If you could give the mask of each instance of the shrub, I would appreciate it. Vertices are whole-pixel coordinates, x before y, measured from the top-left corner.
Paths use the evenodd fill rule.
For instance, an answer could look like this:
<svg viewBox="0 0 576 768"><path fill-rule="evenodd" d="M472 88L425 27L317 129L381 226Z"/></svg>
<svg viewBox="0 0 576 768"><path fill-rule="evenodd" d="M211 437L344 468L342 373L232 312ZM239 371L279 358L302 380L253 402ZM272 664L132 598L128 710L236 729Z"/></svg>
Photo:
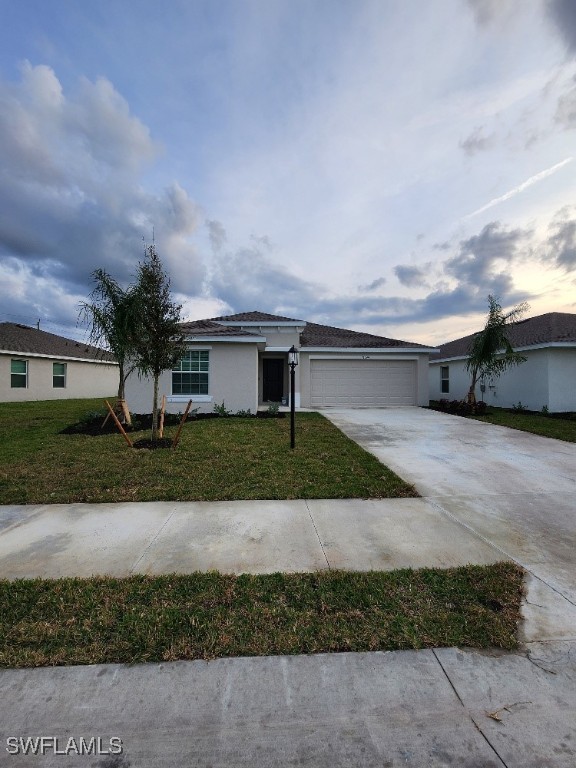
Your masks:
<svg viewBox="0 0 576 768"><path fill-rule="evenodd" d="M213 409L214 413L221 417L227 417L232 416L232 412L227 409L223 400L221 404L215 404Z"/></svg>

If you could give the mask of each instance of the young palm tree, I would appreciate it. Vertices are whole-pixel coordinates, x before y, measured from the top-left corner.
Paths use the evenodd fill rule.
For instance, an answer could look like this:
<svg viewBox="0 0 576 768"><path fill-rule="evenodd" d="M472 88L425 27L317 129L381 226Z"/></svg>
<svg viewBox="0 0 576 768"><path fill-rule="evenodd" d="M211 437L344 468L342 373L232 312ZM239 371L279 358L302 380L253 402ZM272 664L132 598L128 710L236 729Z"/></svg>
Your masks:
<svg viewBox="0 0 576 768"><path fill-rule="evenodd" d="M80 315L89 323L89 342L96 345L105 345L115 357L119 367L119 381L117 397L121 401L125 400L125 381L134 368L129 362L134 350L134 332L136 312L136 297L133 289L124 290L104 269L97 269L92 274L96 286L90 295L91 301L81 303Z"/></svg>
<svg viewBox="0 0 576 768"><path fill-rule="evenodd" d="M468 358L465 365L466 369L471 375L471 381L467 399L468 403L474 407L476 400L475 391L477 380L485 375L496 379L508 368L525 362L526 358L514 350L507 337L507 332L510 326L518 320L530 307L525 301L507 313L504 313L500 304L494 296L488 295L489 309L487 320L484 329L475 335L470 345Z"/></svg>

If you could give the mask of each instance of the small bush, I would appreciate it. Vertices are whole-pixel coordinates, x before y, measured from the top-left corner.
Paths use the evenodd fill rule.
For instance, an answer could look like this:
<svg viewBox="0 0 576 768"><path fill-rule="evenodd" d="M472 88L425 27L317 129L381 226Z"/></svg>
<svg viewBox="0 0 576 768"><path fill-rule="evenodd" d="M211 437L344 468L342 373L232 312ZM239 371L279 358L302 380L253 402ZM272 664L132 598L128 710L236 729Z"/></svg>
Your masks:
<svg viewBox="0 0 576 768"><path fill-rule="evenodd" d="M279 412L279 404L277 403L273 403L268 406L267 413L271 416L277 416Z"/></svg>
<svg viewBox="0 0 576 768"><path fill-rule="evenodd" d="M228 417L232 416L232 412L226 408L224 400L221 404L215 404L213 409L214 413L221 417Z"/></svg>
<svg viewBox="0 0 576 768"><path fill-rule="evenodd" d="M476 415L485 415L487 411L487 406L486 402L482 401L477 401L476 405L474 410Z"/></svg>

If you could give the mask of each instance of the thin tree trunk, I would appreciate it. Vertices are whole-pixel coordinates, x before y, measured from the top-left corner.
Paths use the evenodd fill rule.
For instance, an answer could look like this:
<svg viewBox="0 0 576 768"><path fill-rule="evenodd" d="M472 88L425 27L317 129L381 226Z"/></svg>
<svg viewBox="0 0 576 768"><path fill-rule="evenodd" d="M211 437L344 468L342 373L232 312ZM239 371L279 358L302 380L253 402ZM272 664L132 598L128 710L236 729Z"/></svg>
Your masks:
<svg viewBox="0 0 576 768"><path fill-rule="evenodd" d="M476 403L475 389L477 381L478 370L474 369L472 373L472 378L470 388L468 393L467 400L468 404L474 407Z"/></svg>
<svg viewBox="0 0 576 768"><path fill-rule="evenodd" d="M154 387L153 402L152 425L152 440L155 440L157 437L157 427L158 405L159 378L159 374L154 374Z"/></svg>

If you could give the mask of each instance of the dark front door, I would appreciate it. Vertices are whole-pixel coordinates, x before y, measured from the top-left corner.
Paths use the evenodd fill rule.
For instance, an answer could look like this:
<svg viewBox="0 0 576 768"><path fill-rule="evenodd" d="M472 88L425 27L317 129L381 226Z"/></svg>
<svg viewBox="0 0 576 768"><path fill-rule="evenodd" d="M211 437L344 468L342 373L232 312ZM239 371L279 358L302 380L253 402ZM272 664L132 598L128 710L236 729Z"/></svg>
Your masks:
<svg viewBox="0 0 576 768"><path fill-rule="evenodd" d="M281 402L284 392L284 359L271 359L263 358L263 401Z"/></svg>

